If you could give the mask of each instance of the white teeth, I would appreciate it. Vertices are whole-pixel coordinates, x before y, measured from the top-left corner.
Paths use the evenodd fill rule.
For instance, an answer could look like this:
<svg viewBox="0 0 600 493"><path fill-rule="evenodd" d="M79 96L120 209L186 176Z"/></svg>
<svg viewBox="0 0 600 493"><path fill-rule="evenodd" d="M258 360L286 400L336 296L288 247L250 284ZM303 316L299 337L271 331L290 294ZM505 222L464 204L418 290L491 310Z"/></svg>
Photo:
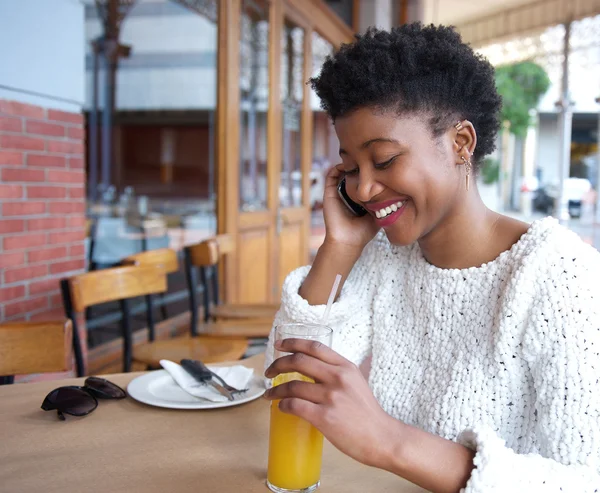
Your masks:
<svg viewBox="0 0 600 493"><path fill-rule="evenodd" d="M398 210L402 207L404 203L403 201L400 201L395 204L392 204L392 205L375 212L375 214L378 219L382 219L386 217L388 215Z"/></svg>

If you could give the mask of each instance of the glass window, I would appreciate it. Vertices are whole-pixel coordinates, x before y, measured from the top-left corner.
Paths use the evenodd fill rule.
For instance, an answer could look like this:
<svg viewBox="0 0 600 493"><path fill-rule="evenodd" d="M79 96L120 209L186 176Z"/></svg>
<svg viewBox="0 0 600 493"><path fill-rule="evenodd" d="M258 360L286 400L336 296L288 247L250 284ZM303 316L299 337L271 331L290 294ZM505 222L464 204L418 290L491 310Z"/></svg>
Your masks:
<svg viewBox="0 0 600 493"><path fill-rule="evenodd" d="M339 143L329 117L320 107L320 101L315 92L311 90L310 104L313 117L313 148L312 165L310 179L310 205L313 210L321 208L324 188L324 178L329 167L339 162ZM317 76L320 72L323 64L328 56L333 55L333 45L316 32L312 32L312 77ZM322 220L320 214L315 214L312 219L318 223Z"/></svg>
<svg viewBox="0 0 600 493"><path fill-rule="evenodd" d="M242 5L240 45L240 192L240 205L242 211L252 211L266 208L268 192L267 173L267 117L269 101L269 33L268 10L267 3L255 0L243 0Z"/></svg>
<svg viewBox="0 0 600 493"><path fill-rule="evenodd" d="M301 121L304 85L304 30L290 22L286 20L282 34L281 55L281 78L282 122L282 167L280 189L280 206L285 207L302 206L301 140Z"/></svg>
<svg viewBox="0 0 600 493"><path fill-rule="evenodd" d="M124 257L144 251L169 247L179 251L187 244L196 243L216 233L214 136L216 123L217 88L218 0L83 0L85 5L85 49L86 97L84 111L87 134L86 143L86 160L88 168L88 214L90 223L87 253L91 268L99 269L119 264ZM95 309L87 324L90 348L119 336L108 324L118 319L119 305L115 303ZM155 306L162 308L162 317L173 316L188 309L186 280L182 271L169 276L169 293L155 299ZM145 311L144 299L132 303L132 313ZM134 331L147 325L143 317L134 323Z"/></svg>

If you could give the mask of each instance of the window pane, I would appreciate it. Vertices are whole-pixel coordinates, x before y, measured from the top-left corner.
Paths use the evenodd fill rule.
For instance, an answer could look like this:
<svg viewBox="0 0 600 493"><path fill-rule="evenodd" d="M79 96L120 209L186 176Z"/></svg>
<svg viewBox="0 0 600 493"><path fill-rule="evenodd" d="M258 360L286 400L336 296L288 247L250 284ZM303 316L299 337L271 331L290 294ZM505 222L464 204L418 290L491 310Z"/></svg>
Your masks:
<svg viewBox="0 0 600 493"><path fill-rule="evenodd" d="M282 127L283 140L282 145L282 168L280 188L280 203L282 207L302 206L301 145L301 120L304 85L304 30L287 20L283 30L281 52L281 82L282 114L283 118Z"/></svg>
<svg viewBox="0 0 600 493"><path fill-rule="evenodd" d="M268 41L269 35L268 9L264 2L253 0L243 0L242 7L240 45L240 202L242 211L263 210L267 205L267 120L269 89Z"/></svg>

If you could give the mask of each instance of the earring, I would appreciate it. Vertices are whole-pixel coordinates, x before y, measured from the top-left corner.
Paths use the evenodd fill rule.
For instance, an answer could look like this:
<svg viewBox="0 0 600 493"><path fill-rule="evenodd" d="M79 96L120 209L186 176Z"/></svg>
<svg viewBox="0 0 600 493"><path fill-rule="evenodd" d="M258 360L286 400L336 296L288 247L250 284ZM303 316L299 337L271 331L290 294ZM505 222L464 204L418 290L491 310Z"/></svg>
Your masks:
<svg viewBox="0 0 600 493"><path fill-rule="evenodd" d="M459 131L463 128L463 125L461 121L458 121L455 125L456 130Z"/></svg>
<svg viewBox="0 0 600 493"><path fill-rule="evenodd" d="M466 191L469 191L470 185L470 177L472 165L470 158L466 159L465 157L461 157L465 165L466 177Z"/></svg>

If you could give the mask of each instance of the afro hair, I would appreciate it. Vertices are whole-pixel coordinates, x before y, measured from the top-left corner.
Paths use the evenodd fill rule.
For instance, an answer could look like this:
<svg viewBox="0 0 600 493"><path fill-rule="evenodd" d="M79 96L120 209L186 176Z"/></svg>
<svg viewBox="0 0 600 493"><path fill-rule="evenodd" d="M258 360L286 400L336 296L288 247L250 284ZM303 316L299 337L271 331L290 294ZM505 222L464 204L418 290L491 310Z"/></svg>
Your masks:
<svg viewBox="0 0 600 493"><path fill-rule="evenodd" d="M478 140L474 155L475 164L495 149L495 140L499 125L499 113L501 106L501 99L496 90L493 66L483 57L475 53L471 47L461 41L461 37L453 27L439 26L410 23L387 31L371 28L363 35L357 35L354 43L343 45L338 52L327 58L319 75L309 81L321 100L321 105L333 121L360 107L372 107L384 110L393 110L400 114L421 113L427 115L433 135L437 137L459 120L469 120L476 129Z"/></svg>

